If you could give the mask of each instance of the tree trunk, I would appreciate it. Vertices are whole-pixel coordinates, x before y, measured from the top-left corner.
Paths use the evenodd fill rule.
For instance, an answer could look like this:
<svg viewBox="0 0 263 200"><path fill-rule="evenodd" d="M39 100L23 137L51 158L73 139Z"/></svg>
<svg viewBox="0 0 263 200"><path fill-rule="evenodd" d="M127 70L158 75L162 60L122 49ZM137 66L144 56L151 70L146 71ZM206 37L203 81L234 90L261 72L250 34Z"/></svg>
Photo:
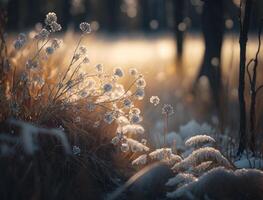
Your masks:
<svg viewBox="0 0 263 200"><path fill-rule="evenodd" d="M180 61L182 59L183 49L184 31L179 29L180 24L182 23L184 19L185 1L186 0L174 0L173 4L174 6L174 11L175 25L174 29L176 42L177 55L177 59Z"/></svg>
<svg viewBox="0 0 263 200"><path fill-rule="evenodd" d="M203 63L200 70L197 80L204 75L208 77L212 91L213 97L216 105L219 109L220 102L221 90L221 69L220 64L221 56L221 52L223 37L224 26L223 11L224 11L223 6L223 0L212 1L210 0L206 0L204 3L202 18L202 26L205 42L205 53Z"/></svg>
<svg viewBox="0 0 263 200"><path fill-rule="evenodd" d="M118 17L120 9L120 4L119 0L110 0L109 2L108 0L106 4L107 8L106 6L107 14L108 14L107 17L107 27L108 31L112 32L116 32L118 29L119 28L118 24L119 20L118 22Z"/></svg>
<svg viewBox="0 0 263 200"><path fill-rule="evenodd" d="M239 39L240 47L240 52L239 81L239 86L238 90L239 102L240 113L239 130L240 137L239 146L237 154L241 155L245 149L247 144L246 123L246 110L245 93L244 95L245 87L245 80L246 60L246 48L248 37L248 33L250 20L252 5L252 0L246 0L244 3L244 17L242 17L242 6L241 4L240 13L240 41Z"/></svg>
<svg viewBox="0 0 263 200"><path fill-rule="evenodd" d="M141 3L142 17L141 16L142 21L141 25L143 30L145 31L149 31L150 30L149 26L150 20L149 3L149 1L147 0L141 0L140 3Z"/></svg>

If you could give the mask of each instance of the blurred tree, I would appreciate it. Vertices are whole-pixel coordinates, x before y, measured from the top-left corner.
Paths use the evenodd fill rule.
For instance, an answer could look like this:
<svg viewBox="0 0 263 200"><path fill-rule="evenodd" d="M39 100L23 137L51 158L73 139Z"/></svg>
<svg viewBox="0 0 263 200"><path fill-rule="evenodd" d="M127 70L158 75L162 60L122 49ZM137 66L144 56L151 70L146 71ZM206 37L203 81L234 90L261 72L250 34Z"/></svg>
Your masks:
<svg viewBox="0 0 263 200"><path fill-rule="evenodd" d="M259 20L263 18L263 1L261 0L256 0L255 2L255 6L256 16L258 19Z"/></svg>
<svg viewBox="0 0 263 200"><path fill-rule="evenodd" d="M208 0L204 0L204 3L202 17L202 28L205 41L205 53L202 65L200 71L198 75L197 80L204 75L208 77L212 91L213 97L215 101L217 107L219 107L221 92L221 69L220 65L222 44L224 27L223 8L223 0L218 0L214 1Z"/></svg>
<svg viewBox="0 0 263 200"><path fill-rule="evenodd" d="M246 62L246 48L247 44L250 21L252 10L252 1L254 0L246 0L242 2L241 1L240 12L240 36L239 40L240 44L240 56L239 77L239 86L238 90L239 102L240 114L239 127L239 131L240 137L239 146L237 154L240 155L242 154L247 146L247 128L246 111L245 90L245 84Z"/></svg>
<svg viewBox="0 0 263 200"><path fill-rule="evenodd" d="M141 0L140 3L141 3L142 17L142 28L144 31L148 31L150 30L150 26L149 26L151 18L150 20L150 16L149 1L150 0Z"/></svg>
<svg viewBox="0 0 263 200"><path fill-rule="evenodd" d="M67 27L67 26L70 22L71 17L70 12L70 0L64 0L62 4L60 1L61 4L59 5L61 10L60 16L62 17L60 18L64 20L62 21L61 22L62 27Z"/></svg>
<svg viewBox="0 0 263 200"><path fill-rule="evenodd" d="M183 51L183 50L184 32L186 27L185 23L183 23L185 15L185 9L186 1L178 0L174 0L173 3L174 11L174 15L175 21L174 19L175 24L174 26L174 30L176 41L177 55L177 59L180 61L182 57Z"/></svg>
<svg viewBox="0 0 263 200"><path fill-rule="evenodd" d="M8 3L7 9L8 13L8 27L11 29L16 29L18 26L18 21L19 17L18 6L19 8L18 0L10 0Z"/></svg>
<svg viewBox="0 0 263 200"><path fill-rule="evenodd" d="M105 18L106 22L107 29L112 32L114 32L118 30L119 21L118 19L120 11L120 0L107 0L105 3L106 13L107 11L107 17Z"/></svg>

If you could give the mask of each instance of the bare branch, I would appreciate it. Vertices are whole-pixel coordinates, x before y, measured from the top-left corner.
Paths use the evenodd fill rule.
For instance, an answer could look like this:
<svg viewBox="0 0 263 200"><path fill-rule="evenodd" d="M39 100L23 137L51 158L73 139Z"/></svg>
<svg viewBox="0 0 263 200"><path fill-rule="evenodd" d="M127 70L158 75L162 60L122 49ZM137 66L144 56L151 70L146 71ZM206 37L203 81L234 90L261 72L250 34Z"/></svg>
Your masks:
<svg viewBox="0 0 263 200"><path fill-rule="evenodd" d="M252 77L250 73L249 68L250 64L256 60L252 59L248 62L248 63L246 67L247 73L249 78L250 86L252 83Z"/></svg>

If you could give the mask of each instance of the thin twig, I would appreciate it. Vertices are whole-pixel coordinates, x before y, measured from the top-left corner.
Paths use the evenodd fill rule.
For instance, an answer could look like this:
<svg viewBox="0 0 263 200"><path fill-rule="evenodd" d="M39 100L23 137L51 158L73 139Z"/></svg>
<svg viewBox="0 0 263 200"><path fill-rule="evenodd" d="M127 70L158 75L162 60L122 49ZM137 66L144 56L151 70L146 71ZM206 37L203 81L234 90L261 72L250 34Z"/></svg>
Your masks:
<svg viewBox="0 0 263 200"><path fill-rule="evenodd" d="M254 59L251 59L248 63L246 67L247 72L249 79L250 85L252 82L252 77L249 70L249 67L252 62L254 62Z"/></svg>

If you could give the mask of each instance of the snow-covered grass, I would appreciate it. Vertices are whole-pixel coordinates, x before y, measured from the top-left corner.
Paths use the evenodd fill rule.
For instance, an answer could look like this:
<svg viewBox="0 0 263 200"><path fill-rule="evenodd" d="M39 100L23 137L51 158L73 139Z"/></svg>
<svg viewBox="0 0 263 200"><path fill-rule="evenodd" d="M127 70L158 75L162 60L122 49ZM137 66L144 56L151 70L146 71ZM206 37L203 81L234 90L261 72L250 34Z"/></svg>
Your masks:
<svg viewBox="0 0 263 200"><path fill-rule="evenodd" d="M262 195L263 189L262 190L263 176L263 172L259 170L253 169L248 170L244 169L234 171L230 170L226 170L225 168L219 167L220 168L215 168L206 173L197 179L188 184L186 184L173 192L166 193L168 198L177 199L262 199Z"/></svg>
<svg viewBox="0 0 263 200"><path fill-rule="evenodd" d="M117 67L113 68L98 64L94 65L93 61L89 60L89 46L82 45L83 40L88 41L87 36L91 31L88 22L83 22L80 26L81 33L73 51L73 55L68 56L68 50L71 45L62 42L62 38L56 38L61 27L55 13L49 13L45 21L46 25L27 34L19 34L7 52L8 64L4 58L3 74L1 82L5 88L1 92L1 113L0 118L2 122L10 117L32 123L30 125L20 121L15 121L15 124L21 126L22 132L10 128L8 133L0 135L0 148L1 156L14 155L18 152L13 146L21 148L28 154L34 155L41 152L41 142L37 141L44 135L55 140L46 153L53 154L53 149L59 149L73 157L74 162L86 168L87 165L91 165L100 172L106 170L101 179L99 172L94 175L103 183L105 175L111 183L111 173L115 170L111 162L106 162L112 158L117 159L122 156L126 157L130 165L139 166L158 161L163 161L178 174L167 182L168 186L175 185L182 186L197 182L210 170L218 166L224 166L228 168L261 168L261 159L248 157L237 161L232 165L231 155L225 153L229 150L222 144L230 138L225 135L218 135L218 118L212 119L215 124L203 123L192 120L179 127L178 131L168 131L169 118L174 113L179 118L184 116L184 111L180 105L174 109L165 99L154 95L144 101L154 108L161 110L156 114L152 114L160 118L155 125L151 124L149 130L142 126L143 114L138 107L145 95L146 82L144 75L134 68L124 69ZM156 76L157 80L165 80L164 75L161 73ZM110 142L114 144L114 148L119 154L112 156L113 147ZM154 84L152 80L151 87L155 87L160 82ZM180 193L180 189L174 193L169 193L168 196L176 193ZM35 128L32 124L37 125L44 128ZM180 90L175 94L180 97ZM60 55L56 59L56 52ZM103 159L97 157L102 155ZM68 165L67 161L63 164ZM210 145L214 147L206 147Z"/></svg>
<svg viewBox="0 0 263 200"><path fill-rule="evenodd" d="M187 173L181 173L172 178L170 178L166 184L166 186L176 186L180 184L180 186L184 186L182 185L188 184L192 182L197 180L195 176L191 174Z"/></svg>
<svg viewBox="0 0 263 200"><path fill-rule="evenodd" d="M198 136L194 136L188 139L185 143L186 146L189 147L200 147L206 144L214 144L215 142L215 140L211 137L207 135L196 135Z"/></svg>

